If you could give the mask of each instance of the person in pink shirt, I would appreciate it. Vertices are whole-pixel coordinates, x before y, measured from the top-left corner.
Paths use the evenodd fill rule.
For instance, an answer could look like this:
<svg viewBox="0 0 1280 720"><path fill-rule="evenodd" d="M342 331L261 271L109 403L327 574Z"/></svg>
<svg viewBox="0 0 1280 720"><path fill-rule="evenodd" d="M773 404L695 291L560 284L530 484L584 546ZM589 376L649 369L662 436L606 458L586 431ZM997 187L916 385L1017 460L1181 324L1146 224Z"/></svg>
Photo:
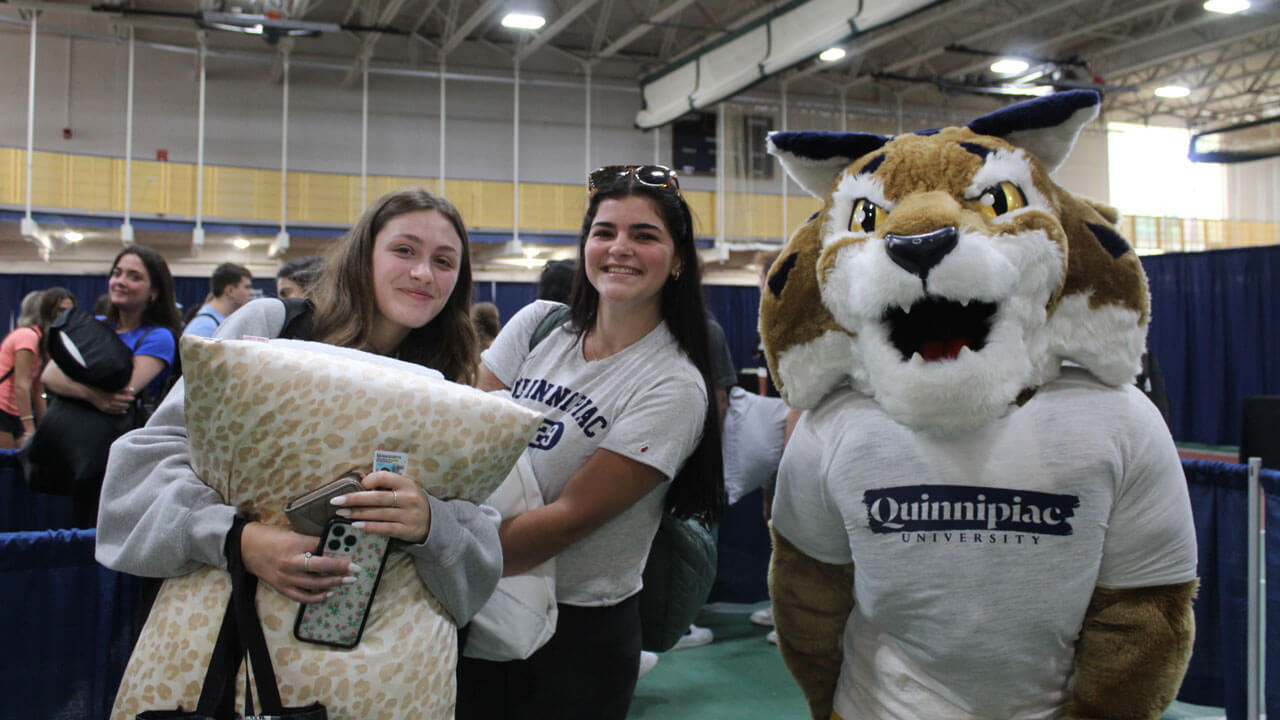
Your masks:
<svg viewBox="0 0 1280 720"><path fill-rule="evenodd" d="M42 340L49 325L62 311L75 305L75 299L68 289L53 287L40 294L34 317L9 333L0 344L0 448L9 449L20 447L25 437L34 433L36 416L43 414L44 406L40 376L48 357L43 346Z"/></svg>

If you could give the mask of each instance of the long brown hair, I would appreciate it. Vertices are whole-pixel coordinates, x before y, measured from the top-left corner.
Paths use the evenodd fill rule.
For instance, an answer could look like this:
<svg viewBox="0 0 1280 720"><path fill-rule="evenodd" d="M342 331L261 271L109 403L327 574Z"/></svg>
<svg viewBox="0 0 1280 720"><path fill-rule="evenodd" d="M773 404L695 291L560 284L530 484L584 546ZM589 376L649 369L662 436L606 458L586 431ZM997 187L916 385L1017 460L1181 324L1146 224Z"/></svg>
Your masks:
<svg viewBox="0 0 1280 720"><path fill-rule="evenodd" d="M341 241L327 253L320 276L306 294L315 304L314 322L310 339L346 347L370 349L369 336L377 309L373 285L372 254L376 237L391 219L407 213L426 210L438 212L451 223L461 242L461 256L456 283L450 296L438 315L421 328L412 329L399 346L397 356L401 359L436 369L455 382L473 384L478 360L477 342L469 314L472 291L472 277L468 235L460 214L451 202L422 188L410 188L386 194L368 208Z"/></svg>
<svg viewBox="0 0 1280 720"><path fill-rule="evenodd" d="M151 289L156 291L156 297L147 303L143 310L141 320L142 325L149 325L167 328L173 333L175 340L181 333L182 326L181 315L177 305L173 279L167 263L159 252L148 247L136 245L130 245L119 252L113 261L111 268L113 272L123 256L130 254L137 256L147 271ZM109 324L113 327L119 324L120 316L119 309L112 303L105 314Z"/></svg>

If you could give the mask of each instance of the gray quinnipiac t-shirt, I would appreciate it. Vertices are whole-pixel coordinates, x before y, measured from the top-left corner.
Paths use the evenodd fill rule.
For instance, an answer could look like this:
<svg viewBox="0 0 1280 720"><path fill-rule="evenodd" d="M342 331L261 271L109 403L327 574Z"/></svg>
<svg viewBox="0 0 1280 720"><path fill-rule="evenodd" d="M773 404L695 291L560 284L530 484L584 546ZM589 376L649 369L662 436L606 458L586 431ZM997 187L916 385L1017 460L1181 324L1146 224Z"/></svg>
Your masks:
<svg viewBox="0 0 1280 720"><path fill-rule="evenodd" d="M529 341L538 323L558 304L539 300L516 313L482 357L485 366L510 389L514 401L543 413L546 419L527 451L546 504L556 501L568 480L599 447L658 469L670 480L697 446L702 430L708 398L700 373L681 350L664 323L624 350L601 360L585 362L580 338L565 326L555 329L530 352ZM640 591L643 566L660 519L668 483L664 483L641 500L556 556L558 602L583 606L613 605Z"/></svg>

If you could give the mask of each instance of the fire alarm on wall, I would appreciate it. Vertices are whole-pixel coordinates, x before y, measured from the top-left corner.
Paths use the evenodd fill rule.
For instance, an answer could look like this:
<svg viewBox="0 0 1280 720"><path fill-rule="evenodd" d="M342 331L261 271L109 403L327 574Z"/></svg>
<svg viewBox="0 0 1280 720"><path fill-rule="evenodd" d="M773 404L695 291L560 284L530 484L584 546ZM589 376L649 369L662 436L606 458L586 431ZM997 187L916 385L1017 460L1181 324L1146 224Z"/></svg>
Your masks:
<svg viewBox="0 0 1280 720"><path fill-rule="evenodd" d="M168 153L167 149L156 149L156 160L161 162L165 162L169 160Z"/></svg>
<svg viewBox="0 0 1280 720"><path fill-rule="evenodd" d="M73 132L71 128L67 127L62 128L62 136L64 140L68 140L72 139Z"/></svg>

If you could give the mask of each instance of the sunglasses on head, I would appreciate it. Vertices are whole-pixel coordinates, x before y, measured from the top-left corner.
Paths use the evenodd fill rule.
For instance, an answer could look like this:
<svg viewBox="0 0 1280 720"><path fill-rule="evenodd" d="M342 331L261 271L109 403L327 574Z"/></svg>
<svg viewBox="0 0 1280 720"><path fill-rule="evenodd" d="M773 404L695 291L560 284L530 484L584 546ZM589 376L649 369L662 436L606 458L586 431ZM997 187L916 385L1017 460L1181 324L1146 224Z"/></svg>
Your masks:
<svg viewBox="0 0 1280 720"><path fill-rule="evenodd" d="M588 179L588 192L593 195L597 190L610 186L631 176L639 183L647 186L673 189L678 195L680 191L676 172L670 168L660 165L613 165L602 167L590 173Z"/></svg>

